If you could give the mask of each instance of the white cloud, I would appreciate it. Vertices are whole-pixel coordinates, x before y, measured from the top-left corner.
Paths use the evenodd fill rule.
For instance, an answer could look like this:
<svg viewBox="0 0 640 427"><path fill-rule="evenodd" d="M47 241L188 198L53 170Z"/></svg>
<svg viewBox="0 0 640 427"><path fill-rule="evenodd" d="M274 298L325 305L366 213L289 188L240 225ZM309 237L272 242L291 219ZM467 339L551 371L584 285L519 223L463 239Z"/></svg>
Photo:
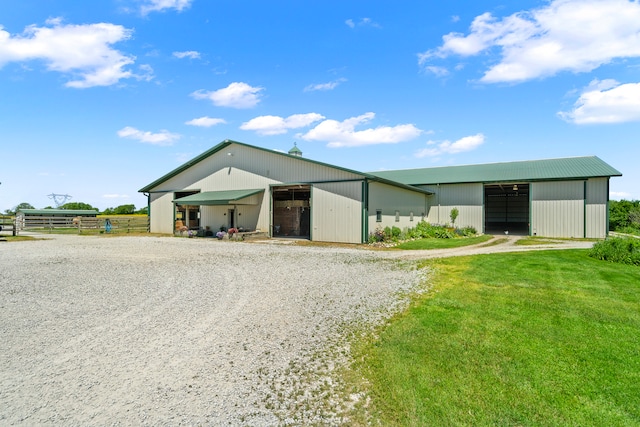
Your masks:
<svg viewBox="0 0 640 427"><path fill-rule="evenodd" d="M209 127L214 126L220 124L224 124L227 122L223 119L219 118L213 118L204 116L202 117L193 119L189 121L185 122L185 124L193 126L204 127Z"/></svg>
<svg viewBox="0 0 640 427"><path fill-rule="evenodd" d="M443 77L449 75L450 73L447 68L439 66L427 66L426 65L425 70L437 76L438 77Z"/></svg>
<svg viewBox="0 0 640 427"><path fill-rule="evenodd" d="M87 88L95 86L110 86L126 78L150 79L150 67L145 69L142 75L135 74L127 67L134 63L136 57L126 55L112 48L111 45L131 38L132 31L121 26L107 23L76 25L63 25L60 18L47 20L47 26L39 27L34 25L28 26L21 35L12 36L0 26L0 67L9 62L23 62L42 59L49 71L55 71L71 75L74 79L67 82L66 86L76 88Z"/></svg>
<svg viewBox="0 0 640 427"><path fill-rule="evenodd" d="M316 91L326 91L335 89L338 85L342 83L347 81L348 80L344 78L340 78L338 79L327 83L313 84L307 86L304 90L305 92Z"/></svg>
<svg viewBox="0 0 640 427"><path fill-rule="evenodd" d="M375 28L382 28L381 25L371 19L372 18L364 17L366 18L362 18L358 21L354 21L353 19L346 19L345 24L351 28L354 28L358 26L367 26Z"/></svg>
<svg viewBox="0 0 640 427"><path fill-rule="evenodd" d="M200 53L196 51L184 51L182 52L173 52L173 56L174 56L181 59L184 58L195 59L199 59L200 57Z"/></svg>
<svg viewBox="0 0 640 427"><path fill-rule="evenodd" d="M160 12L166 9L175 9L179 12L189 7L192 1L193 0L146 0L144 4L141 6L140 10L143 15L145 15L151 12L156 11Z"/></svg>
<svg viewBox="0 0 640 427"><path fill-rule="evenodd" d="M419 55L420 65L429 66L433 60L446 58L452 55L472 56L498 49L501 55L500 61L488 69L480 80L485 83L508 82L518 82L550 76L562 71L589 72L617 58L640 57L640 5L639 1L619 0L554 0L540 8L521 12L499 19L488 12L476 17L471 25L469 34L451 33L444 36L442 46Z"/></svg>
<svg viewBox="0 0 640 427"><path fill-rule="evenodd" d="M305 114L297 114L284 118L277 116L269 115L256 117L244 123L240 126L240 129L255 131L261 135L273 135L284 134L290 129L296 129L308 126L315 122L324 119L325 117L317 113L309 113Z"/></svg>
<svg viewBox="0 0 640 427"><path fill-rule="evenodd" d="M142 131L132 127L128 126L116 132L119 137L137 140L143 143L162 146L169 146L182 137L178 134L172 133L166 130L162 130L157 133L152 133L148 131Z"/></svg>
<svg viewBox="0 0 640 427"><path fill-rule="evenodd" d="M594 80L579 97L571 111L558 113L559 117L566 121L578 124L601 124L640 121L640 83L621 84L614 80Z"/></svg>
<svg viewBox="0 0 640 427"><path fill-rule="evenodd" d="M264 89L260 87L254 87L242 82L235 82L224 88L214 91L197 90L190 95L196 99L207 99L213 102L215 106L229 107L241 109L255 107L260 101L260 92Z"/></svg>
<svg viewBox="0 0 640 427"><path fill-rule="evenodd" d="M433 141L426 142L431 146L436 145L432 148L427 148L417 151L414 155L415 157L420 158L431 156L437 156L443 154L455 154L457 153L471 151L477 148L484 143L485 139L484 135L480 133L475 135L464 137L454 142L446 140L441 142Z"/></svg>
<svg viewBox="0 0 640 427"><path fill-rule="evenodd" d="M375 118L375 113L369 112L362 115L350 118L341 122L334 120L325 120L306 133L299 136L304 140L327 141L329 147L363 146L365 145L398 143L412 139L420 135L423 132L412 124L405 124L393 126L383 126L356 131L355 127L368 122Z"/></svg>
<svg viewBox="0 0 640 427"><path fill-rule="evenodd" d="M631 194L627 192L624 192L610 191L610 199L617 200L631 200Z"/></svg>

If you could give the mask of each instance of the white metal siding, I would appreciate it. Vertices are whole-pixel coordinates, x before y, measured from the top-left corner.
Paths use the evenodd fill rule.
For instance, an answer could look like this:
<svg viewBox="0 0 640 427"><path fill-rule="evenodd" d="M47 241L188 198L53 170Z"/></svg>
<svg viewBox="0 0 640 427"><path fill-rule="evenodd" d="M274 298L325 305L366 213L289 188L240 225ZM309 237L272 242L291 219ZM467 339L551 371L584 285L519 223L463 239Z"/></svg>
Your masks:
<svg viewBox="0 0 640 427"><path fill-rule="evenodd" d="M260 200L259 208L248 206L237 206L235 224L249 228L253 228L264 231L270 230L271 215L270 210L270 185L285 183L301 183L317 181L332 181L356 179L362 179L362 175L282 155L241 145L231 145L162 183L152 190L151 223L151 232L173 233L173 192L186 190L205 191L238 190L261 188L265 189L264 195ZM223 215L231 206L216 208L202 206L201 211L201 227L209 226L214 231L224 224L228 224L228 219ZM167 194L160 197L161 204L153 201L156 194ZM155 191L165 191L168 193L152 193Z"/></svg>
<svg viewBox="0 0 640 427"><path fill-rule="evenodd" d="M375 182L369 182L369 197L368 210L369 220L368 229L369 233L373 233L378 226L382 228L395 226L401 229L413 227L427 214L428 203L426 194L395 187L386 184ZM382 222L376 222L376 210L382 210ZM396 221L396 211L399 215L399 221ZM413 221L411 221L411 213L413 213Z"/></svg>
<svg viewBox="0 0 640 427"><path fill-rule="evenodd" d="M538 182L530 184L531 198L531 232L535 235L549 237L564 237L568 238L575 237L579 238L584 236L584 214L585 210L584 199L584 181L560 181L556 182Z"/></svg>
<svg viewBox="0 0 640 427"><path fill-rule="evenodd" d="M354 243L361 243L362 235L362 182L331 183L315 184L312 188L311 210L312 232L312 240L319 241Z"/></svg>
<svg viewBox="0 0 640 427"><path fill-rule="evenodd" d="M457 208L460 212L455 224L457 227L465 227L470 226L475 228L478 232L482 232L484 219L483 214L484 187L482 183L469 183L465 184L449 184L424 186L424 188L435 193L429 200L430 204L428 215L426 220L430 223L435 224L447 224L451 222L450 213L453 208Z"/></svg>
<svg viewBox="0 0 640 427"><path fill-rule="evenodd" d="M150 193L150 231L154 233L160 233L171 234L174 230L174 215L172 199L173 201L173 193Z"/></svg>
<svg viewBox="0 0 640 427"><path fill-rule="evenodd" d="M586 206L586 238L603 238L607 237L608 227L608 178L592 178L587 181Z"/></svg>

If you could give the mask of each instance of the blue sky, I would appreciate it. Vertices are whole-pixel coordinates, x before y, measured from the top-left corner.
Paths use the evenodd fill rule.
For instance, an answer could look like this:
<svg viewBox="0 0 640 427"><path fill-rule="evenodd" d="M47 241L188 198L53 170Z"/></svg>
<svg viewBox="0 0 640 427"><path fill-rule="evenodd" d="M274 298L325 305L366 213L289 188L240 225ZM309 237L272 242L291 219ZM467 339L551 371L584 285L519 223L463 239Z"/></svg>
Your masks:
<svg viewBox="0 0 640 427"><path fill-rule="evenodd" d="M611 198L640 199L640 4L637 0L471 1L379 1L375 0L321 1L106 0L87 2L72 0L22 0L0 4L0 212L26 201L38 208L54 204L48 194L70 194L74 202L85 202L101 209L125 204L146 205L146 198L136 190L227 138L286 152L296 143L307 158L361 171L368 171L595 155L621 171L624 177L611 179Z"/></svg>

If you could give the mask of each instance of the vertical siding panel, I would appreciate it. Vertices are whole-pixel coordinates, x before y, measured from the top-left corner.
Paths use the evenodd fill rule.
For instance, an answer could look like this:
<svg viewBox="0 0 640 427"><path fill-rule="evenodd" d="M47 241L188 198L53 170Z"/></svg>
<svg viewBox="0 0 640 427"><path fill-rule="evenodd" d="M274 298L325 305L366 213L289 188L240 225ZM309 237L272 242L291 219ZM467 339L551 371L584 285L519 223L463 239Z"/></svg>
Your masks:
<svg viewBox="0 0 640 427"><path fill-rule="evenodd" d="M350 243L360 243L362 226L361 210L362 204L362 184L360 180L355 182L314 184L312 194L312 214L313 240Z"/></svg>
<svg viewBox="0 0 640 427"><path fill-rule="evenodd" d="M448 224L451 222L450 213L453 208L459 209L459 214L455 226L462 227L470 226L475 228L478 232L482 232L483 228L483 217L484 187L482 183L470 183L468 184L448 184L423 186L423 188L436 193L428 199L430 204L427 221L433 224Z"/></svg>
<svg viewBox="0 0 640 427"><path fill-rule="evenodd" d="M369 202L368 211L369 215L368 224L369 233L373 233L379 227L383 228L396 226L402 229L416 226L417 222L419 222L427 212L428 195L421 193L394 187L387 184L376 182L369 182ZM376 210L382 210L382 222L376 222ZM399 211L399 221L396 223L396 211ZM410 215L413 211L413 222Z"/></svg>
<svg viewBox="0 0 640 427"><path fill-rule="evenodd" d="M584 193L584 181L559 181L557 182L541 182L531 183L530 189L532 196L531 216L532 220L531 228L534 235L552 237L578 238L583 237L585 220Z"/></svg>
<svg viewBox="0 0 640 427"><path fill-rule="evenodd" d="M607 216L608 204L608 178L592 178L587 181L586 210L586 238L605 238L608 230L608 220Z"/></svg>

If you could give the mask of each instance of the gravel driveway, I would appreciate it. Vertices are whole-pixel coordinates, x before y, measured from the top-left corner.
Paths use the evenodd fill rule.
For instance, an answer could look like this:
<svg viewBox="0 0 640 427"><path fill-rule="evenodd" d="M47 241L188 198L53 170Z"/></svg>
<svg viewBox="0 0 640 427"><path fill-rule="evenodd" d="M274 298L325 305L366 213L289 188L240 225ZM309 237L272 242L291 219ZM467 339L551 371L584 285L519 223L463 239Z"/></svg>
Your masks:
<svg viewBox="0 0 640 427"><path fill-rule="evenodd" d="M51 239L0 244L0 424L127 425L229 425L340 424L348 407L363 397L358 394L344 395L335 370L348 361L348 335L381 321L407 302L402 295L426 285L426 280L407 261L384 259L376 252L342 248L305 247L277 244L250 244L186 238L56 236Z"/></svg>

